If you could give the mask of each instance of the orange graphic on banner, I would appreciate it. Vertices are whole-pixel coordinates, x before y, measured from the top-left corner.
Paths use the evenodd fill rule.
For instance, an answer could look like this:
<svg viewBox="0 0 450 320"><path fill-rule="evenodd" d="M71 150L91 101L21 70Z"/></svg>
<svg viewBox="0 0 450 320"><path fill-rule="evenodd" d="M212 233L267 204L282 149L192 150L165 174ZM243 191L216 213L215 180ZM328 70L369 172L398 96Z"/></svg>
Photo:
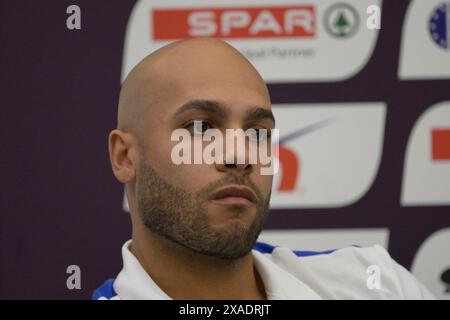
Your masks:
<svg viewBox="0 0 450 320"><path fill-rule="evenodd" d="M299 161L296 154L284 146L280 145L279 148L279 156L280 162L282 169L282 174L280 183L277 191L293 191L295 190L300 168Z"/></svg>

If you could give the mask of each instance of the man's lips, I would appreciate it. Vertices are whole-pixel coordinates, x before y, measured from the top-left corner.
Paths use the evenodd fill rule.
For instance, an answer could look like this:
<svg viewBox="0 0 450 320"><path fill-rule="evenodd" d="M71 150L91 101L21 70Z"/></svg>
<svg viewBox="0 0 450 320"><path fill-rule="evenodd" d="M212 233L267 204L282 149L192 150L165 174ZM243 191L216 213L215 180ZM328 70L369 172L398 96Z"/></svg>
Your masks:
<svg viewBox="0 0 450 320"><path fill-rule="evenodd" d="M253 191L247 187L241 186L230 186L224 187L214 192L211 197L211 200L223 204L239 204L248 205L257 203L257 199Z"/></svg>

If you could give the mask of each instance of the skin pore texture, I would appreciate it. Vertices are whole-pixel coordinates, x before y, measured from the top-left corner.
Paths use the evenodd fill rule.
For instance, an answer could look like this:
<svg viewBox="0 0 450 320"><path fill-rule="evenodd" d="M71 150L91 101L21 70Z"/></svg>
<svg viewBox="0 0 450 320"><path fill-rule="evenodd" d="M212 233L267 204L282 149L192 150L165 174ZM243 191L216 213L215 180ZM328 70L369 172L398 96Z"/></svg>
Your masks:
<svg viewBox="0 0 450 320"><path fill-rule="evenodd" d="M109 136L109 154L114 176L126 186L132 224L132 242L130 250L157 285L172 299L267 299L266 292L260 276L255 268L251 250L267 218L273 177L269 175L260 175L261 164L248 164L248 153L240 154L234 150L233 160L229 156L230 152L224 146L223 163L205 164L174 164L171 160L171 150L177 142L171 141L171 134L175 129L184 128L191 129L194 120L202 120L207 126L221 130L254 128L273 129L275 125L271 111L271 104L268 90L262 78L254 68L239 52L222 40L203 38L177 41L165 46L146 57L129 73L122 86L119 100L117 129L112 130ZM255 201L251 204L226 204L212 199L213 192L228 186L246 187L254 193ZM243 164L237 164L240 157L244 158Z"/></svg>

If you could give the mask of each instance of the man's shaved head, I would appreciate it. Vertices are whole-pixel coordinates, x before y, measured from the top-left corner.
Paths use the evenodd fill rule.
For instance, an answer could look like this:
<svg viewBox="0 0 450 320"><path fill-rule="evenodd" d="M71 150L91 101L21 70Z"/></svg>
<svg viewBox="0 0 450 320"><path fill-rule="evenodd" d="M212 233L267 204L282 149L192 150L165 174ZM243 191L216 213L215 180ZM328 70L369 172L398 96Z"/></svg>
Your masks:
<svg viewBox="0 0 450 320"><path fill-rule="evenodd" d="M165 107L160 102L175 94L178 90L182 90L182 85L188 82L194 82L207 76L212 76L224 73L236 72L242 75L242 80L252 82L269 98L269 94L263 80L257 71L242 54L223 40L210 38L197 38L173 42L151 53L134 67L123 82L119 99L117 128L121 130L132 133L142 143L143 129L146 120L156 108Z"/></svg>

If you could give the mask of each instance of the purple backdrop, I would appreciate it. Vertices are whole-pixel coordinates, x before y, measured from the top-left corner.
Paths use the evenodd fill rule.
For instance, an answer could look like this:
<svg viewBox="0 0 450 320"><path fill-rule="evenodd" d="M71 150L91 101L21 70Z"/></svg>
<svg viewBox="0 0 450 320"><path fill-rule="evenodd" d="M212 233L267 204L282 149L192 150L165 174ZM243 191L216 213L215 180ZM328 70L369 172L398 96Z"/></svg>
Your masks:
<svg viewBox="0 0 450 320"><path fill-rule="evenodd" d="M115 125L122 59L124 34L133 1L2 1L0 5L0 65L2 101L1 213L0 218L0 298L53 298L72 299L89 298L93 289L107 278L115 276L121 267L120 246L130 236L131 228L128 214L122 212L123 188L112 175L107 152L107 135ZM397 75L402 24L408 1L384 1L382 24L376 48L369 62L361 72L347 81L311 84L268 84L273 103L318 102L384 101L388 104L383 156L377 177L368 193L359 201L351 206L337 209L307 209L300 212L320 212L320 214L291 214L293 210L272 210L266 229L296 228L342 228L385 227L390 229L389 252L400 263L409 268L420 244L434 231L450 225L449 206L402 207L399 202L406 144L412 128L419 115L432 104L450 99L450 80L399 81ZM66 27L66 7L75 3L82 9L82 31L69 31ZM80 265L82 272L82 290L68 290L66 286L66 267L72 264ZM432 220L424 213L432 213Z"/></svg>

